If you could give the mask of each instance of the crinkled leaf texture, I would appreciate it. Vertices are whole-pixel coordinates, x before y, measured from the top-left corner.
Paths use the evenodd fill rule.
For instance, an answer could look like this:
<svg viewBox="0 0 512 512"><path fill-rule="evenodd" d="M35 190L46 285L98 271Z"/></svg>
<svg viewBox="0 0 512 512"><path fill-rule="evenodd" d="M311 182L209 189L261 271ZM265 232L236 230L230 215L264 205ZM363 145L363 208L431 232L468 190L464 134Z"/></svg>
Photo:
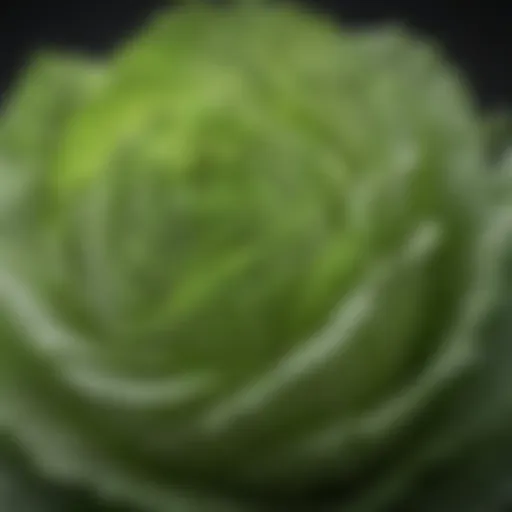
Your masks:
<svg viewBox="0 0 512 512"><path fill-rule="evenodd" d="M162 15L103 63L47 54L35 60L7 99L0 123L0 426L29 462L25 466L41 477L41 485L6 458L4 481L21 483L1 487L0 500L27 499L27 510L78 510L79 502L92 512L111 511L118 500L145 512L249 512L301 510L328 512L443 511L501 512L511 479L511 329L499 307L490 315L507 280L499 275L511 220L506 208L493 208L486 175L488 157L480 119L458 75L428 46L395 29L340 32L321 19L286 7L242 6L230 11L200 7ZM94 494L97 504L80 496L54 489L59 484Z"/></svg>

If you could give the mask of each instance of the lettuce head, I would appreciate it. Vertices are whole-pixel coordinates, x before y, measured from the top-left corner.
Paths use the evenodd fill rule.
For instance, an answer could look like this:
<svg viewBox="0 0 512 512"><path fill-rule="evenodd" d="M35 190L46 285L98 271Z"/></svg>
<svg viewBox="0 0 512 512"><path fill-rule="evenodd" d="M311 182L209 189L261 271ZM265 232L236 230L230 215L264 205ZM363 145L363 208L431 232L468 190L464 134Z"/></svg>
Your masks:
<svg viewBox="0 0 512 512"><path fill-rule="evenodd" d="M161 12L101 60L58 53L39 53L6 95L0 120L0 425L6 454L16 448L32 473L52 485L80 489L98 499L97 511L116 502L144 512L232 512L307 510L362 512L393 510L467 510L481 498L490 511L511 472L501 455L510 453L512 348L499 318L509 214L495 203L483 120L466 81L436 47L399 27L340 28L321 15L284 4L241 3L224 7L196 4ZM457 501L470 480L473 494L464 505ZM444 471L440 485L431 485L433 473Z"/></svg>

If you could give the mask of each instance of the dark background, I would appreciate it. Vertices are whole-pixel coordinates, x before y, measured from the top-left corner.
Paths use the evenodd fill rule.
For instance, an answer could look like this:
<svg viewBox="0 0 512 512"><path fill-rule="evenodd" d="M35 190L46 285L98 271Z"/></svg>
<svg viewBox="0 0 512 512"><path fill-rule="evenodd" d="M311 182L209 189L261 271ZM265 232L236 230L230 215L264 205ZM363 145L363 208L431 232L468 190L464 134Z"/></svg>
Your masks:
<svg viewBox="0 0 512 512"><path fill-rule="evenodd" d="M339 19L348 22L375 22L400 20L441 41L453 59L461 65L472 81L480 98L486 105L499 106L512 103L512 3L505 0L447 0L443 1L429 0L311 0L303 2L320 10L330 12ZM30 53L41 45L56 45L96 53L111 47L122 37L138 26L154 8L166 4L165 0L7 0L0 9L0 91L5 91L12 78Z"/></svg>

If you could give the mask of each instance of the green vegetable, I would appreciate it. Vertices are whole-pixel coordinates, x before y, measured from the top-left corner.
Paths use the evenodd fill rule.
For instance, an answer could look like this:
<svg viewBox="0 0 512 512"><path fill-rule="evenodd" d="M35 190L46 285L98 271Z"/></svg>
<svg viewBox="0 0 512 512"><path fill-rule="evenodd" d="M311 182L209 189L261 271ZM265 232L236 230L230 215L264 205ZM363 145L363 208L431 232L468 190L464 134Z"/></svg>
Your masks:
<svg viewBox="0 0 512 512"><path fill-rule="evenodd" d="M512 351L501 300L509 226L507 208L497 208L490 174L491 137L465 83L437 49L396 27L343 30L321 17L289 6L241 5L222 8L196 5L161 13L101 63L48 53L33 60L5 101L0 126L0 418L7 454L16 443L28 470L50 485L76 488L97 497L99 511L119 503L145 512L232 512L307 510L358 512L405 510L468 510L478 502L492 512L512 472L507 457L512 448ZM453 502L470 480L475 494ZM427 475L445 471L441 482L428 483Z"/></svg>

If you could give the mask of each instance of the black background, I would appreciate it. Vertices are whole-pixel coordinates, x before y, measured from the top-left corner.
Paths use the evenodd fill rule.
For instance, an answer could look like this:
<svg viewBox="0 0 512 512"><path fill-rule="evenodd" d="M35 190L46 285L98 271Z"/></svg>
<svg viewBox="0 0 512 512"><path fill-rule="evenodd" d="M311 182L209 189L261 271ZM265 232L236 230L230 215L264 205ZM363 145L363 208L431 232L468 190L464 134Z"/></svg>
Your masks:
<svg viewBox="0 0 512 512"><path fill-rule="evenodd" d="M469 76L480 98L488 106L512 105L512 2L503 0L452 0L441 1L409 0L396 1L376 0L305 0L306 4L319 10L331 13L337 18L346 22L365 22L402 21L430 36L434 36L442 42L454 61L459 63ZM0 91L5 91L16 72L23 64L32 51L43 45L58 46L96 53L109 48L139 25L152 10L169 2L163 0L7 0L0 9Z"/></svg>

